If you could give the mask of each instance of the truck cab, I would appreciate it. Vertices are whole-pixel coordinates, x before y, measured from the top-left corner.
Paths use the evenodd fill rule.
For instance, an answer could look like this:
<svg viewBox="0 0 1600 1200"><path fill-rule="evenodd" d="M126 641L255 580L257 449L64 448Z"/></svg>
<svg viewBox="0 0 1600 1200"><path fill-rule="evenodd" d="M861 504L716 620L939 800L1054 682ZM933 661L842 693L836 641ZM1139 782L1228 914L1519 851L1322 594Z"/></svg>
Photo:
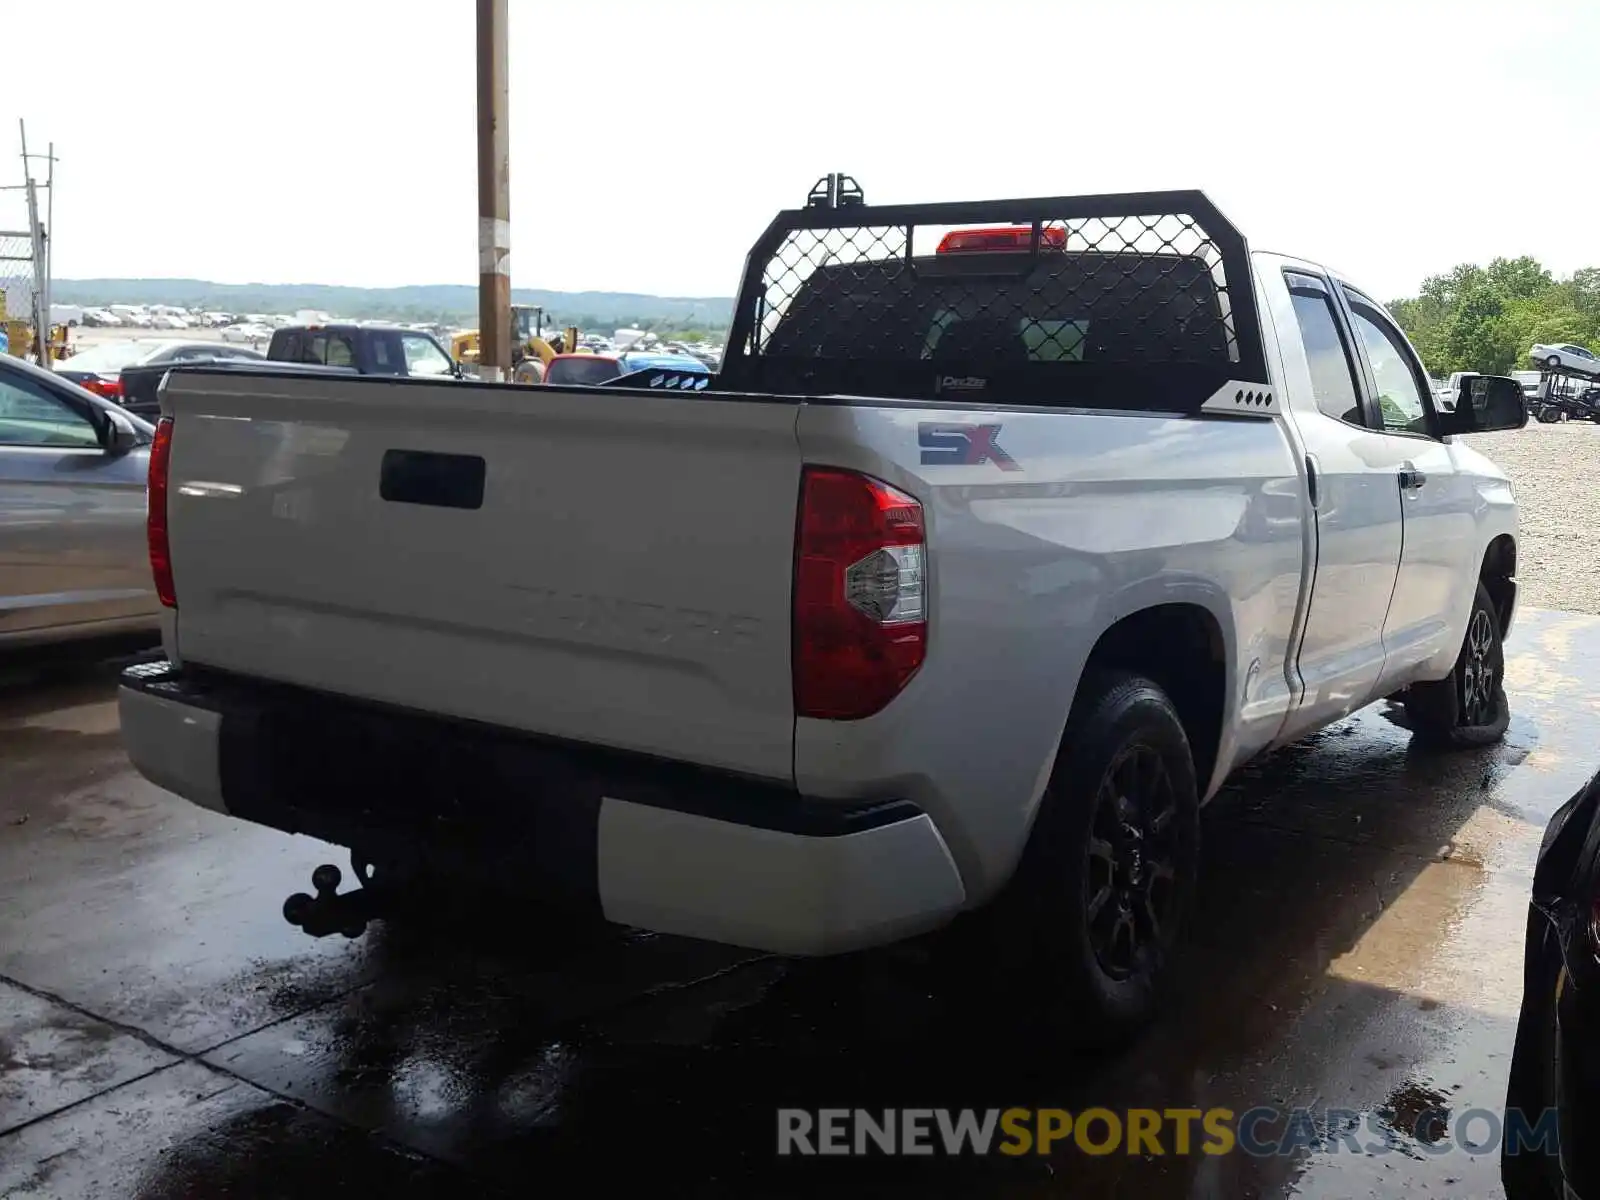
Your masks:
<svg viewBox="0 0 1600 1200"><path fill-rule="evenodd" d="M461 378L460 366L433 335L425 331L380 324L331 323L290 325L275 330L266 353L269 361L324 366L363 375L393 376L421 378Z"/></svg>

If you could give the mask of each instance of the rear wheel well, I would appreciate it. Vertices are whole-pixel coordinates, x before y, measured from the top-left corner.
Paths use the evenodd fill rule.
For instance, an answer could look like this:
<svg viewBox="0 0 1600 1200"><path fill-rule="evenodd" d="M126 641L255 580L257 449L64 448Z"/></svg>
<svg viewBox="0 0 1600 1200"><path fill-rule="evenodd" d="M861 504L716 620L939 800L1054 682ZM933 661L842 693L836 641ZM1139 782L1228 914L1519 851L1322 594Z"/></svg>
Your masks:
<svg viewBox="0 0 1600 1200"><path fill-rule="evenodd" d="M1179 715L1193 754L1196 782L1203 797L1209 784L1219 750L1226 691L1225 643L1216 618L1206 609L1196 604L1180 603L1155 606L1124 617L1101 635L1090 655L1083 674L1102 669L1122 669L1147 677L1166 691Z"/></svg>
<svg viewBox="0 0 1600 1200"><path fill-rule="evenodd" d="M1508 632L1514 598L1514 581L1516 569L1516 547L1514 539L1509 534L1502 534L1492 540L1486 551L1480 572L1480 579L1489 593L1496 612L1502 638Z"/></svg>

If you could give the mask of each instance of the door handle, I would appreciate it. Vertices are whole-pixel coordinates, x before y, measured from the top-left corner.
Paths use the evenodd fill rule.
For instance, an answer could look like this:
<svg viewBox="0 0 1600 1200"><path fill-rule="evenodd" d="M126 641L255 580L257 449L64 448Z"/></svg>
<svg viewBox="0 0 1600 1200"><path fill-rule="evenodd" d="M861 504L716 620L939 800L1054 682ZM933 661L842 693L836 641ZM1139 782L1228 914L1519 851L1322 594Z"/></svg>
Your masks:
<svg viewBox="0 0 1600 1200"><path fill-rule="evenodd" d="M1398 473L1399 483L1402 490L1418 490L1428 481L1425 473L1410 463L1404 463Z"/></svg>

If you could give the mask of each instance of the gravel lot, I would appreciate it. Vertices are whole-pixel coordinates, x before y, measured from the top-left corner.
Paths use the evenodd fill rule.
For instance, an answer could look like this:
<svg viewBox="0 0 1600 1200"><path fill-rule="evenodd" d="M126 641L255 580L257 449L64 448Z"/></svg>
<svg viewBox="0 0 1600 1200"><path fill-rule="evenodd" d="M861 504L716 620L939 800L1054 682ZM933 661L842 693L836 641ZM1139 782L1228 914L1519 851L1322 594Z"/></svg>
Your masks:
<svg viewBox="0 0 1600 1200"><path fill-rule="evenodd" d="M1600 496L1595 485L1600 478L1600 425L1564 422L1551 425L1530 423L1524 430L1472 436L1467 442L1499 464L1511 476L1519 504L1521 530L1518 556L1519 604L1600 615L1600 555L1595 536L1600 519Z"/></svg>

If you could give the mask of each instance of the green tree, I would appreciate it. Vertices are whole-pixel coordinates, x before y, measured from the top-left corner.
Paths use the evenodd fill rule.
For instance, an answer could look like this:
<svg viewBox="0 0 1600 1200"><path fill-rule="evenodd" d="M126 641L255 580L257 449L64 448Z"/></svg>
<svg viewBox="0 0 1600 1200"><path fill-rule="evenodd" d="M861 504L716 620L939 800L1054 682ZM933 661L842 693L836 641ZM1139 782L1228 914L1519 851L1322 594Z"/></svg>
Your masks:
<svg viewBox="0 0 1600 1200"><path fill-rule="evenodd" d="M1537 343L1565 343L1600 345L1600 268L1584 268L1561 281L1533 257L1495 258L1485 267L1467 263L1425 280L1417 296L1394 301L1390 310L1414 343L1431 373L1439 376L1459 369L1501 373L1527 365L1528 348Z"/></svg>
<svg viewBox="0 0 1600 1200"><path fill-rule="evenodd" d="M1471 284L1463 293L1445 323L1442 333L1442 347L1446 357L1444 371L1475 370L1496 374L1512 369L1516 356L1511 329L1505 319L1506 305L1499 292L1487 282Z"/></svg>
<svg viewBox="0 0 1600 1200"><path fill-rule="evenodd" d="M1491 261L1484 273L1490 286L1507 300L1529 299L1537 297L1550 290L1554 283L1551 273L1530 256L1521 256L1514 259L1498 257Z"/></svg>

